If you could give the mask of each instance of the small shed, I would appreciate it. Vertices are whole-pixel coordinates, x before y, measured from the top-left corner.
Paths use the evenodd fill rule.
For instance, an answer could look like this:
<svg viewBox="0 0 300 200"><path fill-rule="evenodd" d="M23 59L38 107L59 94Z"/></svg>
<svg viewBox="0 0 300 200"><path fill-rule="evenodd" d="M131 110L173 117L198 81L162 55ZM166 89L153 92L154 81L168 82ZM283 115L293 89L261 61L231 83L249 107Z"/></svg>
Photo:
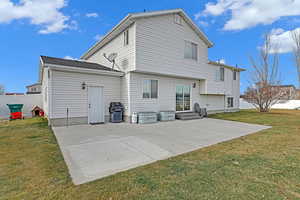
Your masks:
<svg viewBox="0 0 300 200"><path fill-rule="evenodd" d="M33 110L31 111L32 113L32 117L43 117L44 115L44 113L43 108L42 110L39 106L35 106Z"/></svg>

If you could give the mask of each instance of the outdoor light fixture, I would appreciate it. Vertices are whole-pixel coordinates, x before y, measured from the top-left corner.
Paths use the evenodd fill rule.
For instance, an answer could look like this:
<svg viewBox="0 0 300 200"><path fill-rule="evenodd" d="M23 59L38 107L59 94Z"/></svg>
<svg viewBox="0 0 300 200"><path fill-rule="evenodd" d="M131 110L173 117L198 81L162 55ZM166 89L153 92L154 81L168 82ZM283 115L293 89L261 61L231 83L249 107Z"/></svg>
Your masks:
<svg viewBox="0 0 300 200"><path fill-rule="evenodd" d="M196 83L193 83L193 88L196 88Z"/></svg>
<svg viewBox="0 0 300 200"><path fill-rule="evenodd" d="M86 86L86 83L84 81L81 86L82 86L82 90L85 90Z"/></svg>

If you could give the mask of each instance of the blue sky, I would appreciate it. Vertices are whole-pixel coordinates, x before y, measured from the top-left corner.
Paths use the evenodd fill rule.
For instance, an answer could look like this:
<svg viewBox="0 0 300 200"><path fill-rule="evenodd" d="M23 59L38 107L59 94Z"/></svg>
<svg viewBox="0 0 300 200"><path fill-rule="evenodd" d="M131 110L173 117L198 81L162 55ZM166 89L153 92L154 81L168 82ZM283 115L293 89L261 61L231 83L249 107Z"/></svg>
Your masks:
<svg viewBox="0 0 300 200"><path fill-rule="evenodd" d="M4 85L7 92L25 92L25 86L36 82L38 78L39 55L44 55L58 57L69 57L78 58L92 45L96 42L95 37L101 37L130 12L141 12L145 9L148 11L181 8L190 16L215 44L209 51L209 58L213 60L224 59L226 64L239 66L247 69L247 72L242 73L241 86L242 91L247 87L251 67L249 56L256 56L258 46L262 44L263 34L272 30L273 36L281 45L280 73L283 84L292 84L297 85L297 73L291 52L291 41L287 38L289 31L297 29L300 25L300 4L291 0L245 0L241 1L233 0L215 0L211 1L197 0L163 0L141 1L137 0L125 1L109 1L89 0L84 2L79 0L25 0L21 1L15 0L0 0L0 68L0 84ZM280 8L280 12L275 8Z"/></svg>

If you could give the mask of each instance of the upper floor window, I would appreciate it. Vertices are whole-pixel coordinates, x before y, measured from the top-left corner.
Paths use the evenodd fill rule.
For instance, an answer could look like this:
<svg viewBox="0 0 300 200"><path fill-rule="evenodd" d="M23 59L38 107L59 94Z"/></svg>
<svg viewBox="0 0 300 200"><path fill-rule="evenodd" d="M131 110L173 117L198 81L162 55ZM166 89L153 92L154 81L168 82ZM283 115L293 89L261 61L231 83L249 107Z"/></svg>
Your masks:
<svg viewBox="0 0 300 200"><path fill-rule="evenodd" d="M129 31L128 28L125 32L124 30L124 46L127 46L129 43Z"/></svg>
<svg viewBox="0 0 300 200"><path fill-rule="evenodd" d="M197 60L198 52L198 45L194 43L187 41L185 41L185 47L184 58L189 59Z"/></svg>
<svg viewBox="0 0 300 200"><path fill-rule="evenodd" d="M182 19L180 15L176 14L175 16L174 14L174 22L179 25L182 25Z"/></svg>
<svg viewBox="0 0 300 200"><path fill-rule="evenodd" d="M225 71L224 67L221 67L217 69L216 72L216 81L224 81L225 77Z"/></svg>
<svg viewBox="0 0 300 200"><path fill-rule="evenodd" d="M144 80L143 85L143 98L146 99L157 99L158 97L158 80Z"/></svg>
<svg viewBox="0 0 300 200"><path fill-rule="evenodd" d="M237 80L237 72L235 71L233 71L233 80Z"/></svg>

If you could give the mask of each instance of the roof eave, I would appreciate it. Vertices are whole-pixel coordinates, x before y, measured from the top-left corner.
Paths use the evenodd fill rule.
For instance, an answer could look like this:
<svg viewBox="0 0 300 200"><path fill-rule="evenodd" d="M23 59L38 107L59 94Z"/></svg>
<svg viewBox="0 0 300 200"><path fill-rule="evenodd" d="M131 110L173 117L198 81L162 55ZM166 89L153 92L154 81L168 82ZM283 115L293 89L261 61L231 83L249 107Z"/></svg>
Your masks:
<svg viewBox="0 0 300 200"><path fill-rule="evenodd" d="M52 70L62 71L73 72L77 72L91 74L107 75L110 76L116 76L120 77L124 75L124 73L123 72L119 72L111 70L112 71L104 70L92 69L82 68L71 66L59 65L49 64L45 64L45 67L47 67Z"/></svg>
<svg viewBox="0 0 300 200"><path fill-rule="evenodd" d="M224 67L232 70L242 72L242 71L246 71L246 69L232 66L216 62L212 61L210 61L207 63L212 65Z"/></svg>
<svg viewBox="0 0 300 200"><path fill-rule="evenodd" d="M123 24L128 21L129 22L130 22L131 14L129 14L124 18L110 31L100 40L90 48L89 47L88 51L83 54L80 58L81 59L86 59L90 57L95 52L98 47L99 46L104 45L111 40L106 41L109 36Z"/></svg>

